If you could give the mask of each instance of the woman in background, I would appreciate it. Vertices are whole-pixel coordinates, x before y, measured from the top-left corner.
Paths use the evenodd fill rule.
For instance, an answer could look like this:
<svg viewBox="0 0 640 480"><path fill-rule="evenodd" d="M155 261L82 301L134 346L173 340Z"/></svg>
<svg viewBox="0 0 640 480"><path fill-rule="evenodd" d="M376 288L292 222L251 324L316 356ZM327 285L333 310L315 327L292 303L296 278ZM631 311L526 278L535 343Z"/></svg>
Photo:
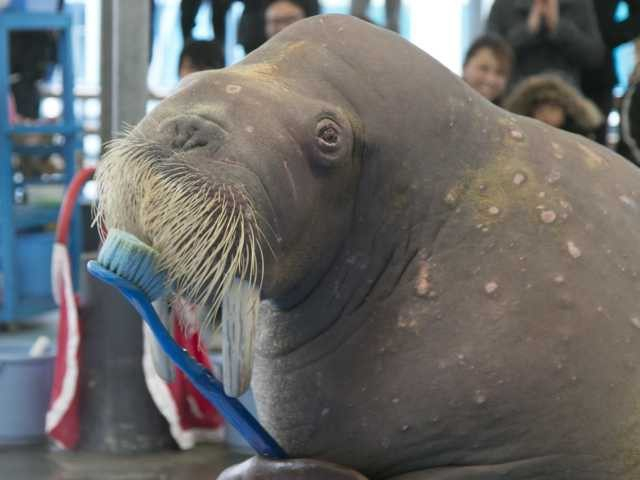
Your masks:
<svg viewBox="0 0 640 480"><path fill-rule="evenodd" d="M491 34L487 34L476 39L467 51L464 61L462 78L473 88L490 101L499 105L504 94L508 85L513 61L513 53L509 44L499 36Z"/></svg>

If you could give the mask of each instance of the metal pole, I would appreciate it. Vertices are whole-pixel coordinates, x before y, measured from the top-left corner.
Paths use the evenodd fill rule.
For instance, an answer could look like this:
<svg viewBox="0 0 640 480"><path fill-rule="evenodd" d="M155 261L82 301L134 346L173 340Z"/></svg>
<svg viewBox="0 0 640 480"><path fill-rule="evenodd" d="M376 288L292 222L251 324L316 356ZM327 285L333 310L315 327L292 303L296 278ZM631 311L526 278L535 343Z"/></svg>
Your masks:
<svg viewBox="0 0 640 480"><path fill-rule="evenodd" d="M81 448L88 450L124 454L154 451L175 446L167 423L153 403L146 386L142 368L142 334L143 322L130 305L113 289L90 277L83 271L88 292L81 313L84 333L81 354L84 375L79 386L82 400ZM140 0L103 0L101 16L101 132L103 144L121 133L125 124L134 125L144 116L147 93L149 2Z"/></svg>
<svg viewBox="0 0 640 480"><path fill-rule="evenodd" d="M100 22L101 27L100 44L100 86L101 114L100 131L102 146L111 139L112 85L112 71L111 66L113 63L112 40L112 31L111 27L113 19L112 10L112 0L103 0L101 5Z"/></svg>
<svg viewBox="0 0 640 480"><path fill-rule="evenodd" d="M11 320L15 312L17 300L15 292L15 276L16 272L14 223L15 217L13 201L14 197L13 172L11 164L12 148L12 139L9 132L10 126L8 116L8 92L10 91L9 76L10 71L9 60L9 31L4 22L0 21L0 155L0 211L2 211L0 243L0 254L3 279L2 289L4 297L2 301L2 316L6 320Z"/></svg>
<svg viewBox="0 0 640 480"><path fill-rule="evenodd" d="M150 17L149 3L145 1L115 0L103 0L102 13L102 52L103 56L101 64L102 98L102 139L103 143L119 135L127 125L135 125L144 116L146 107Z"/></svg>

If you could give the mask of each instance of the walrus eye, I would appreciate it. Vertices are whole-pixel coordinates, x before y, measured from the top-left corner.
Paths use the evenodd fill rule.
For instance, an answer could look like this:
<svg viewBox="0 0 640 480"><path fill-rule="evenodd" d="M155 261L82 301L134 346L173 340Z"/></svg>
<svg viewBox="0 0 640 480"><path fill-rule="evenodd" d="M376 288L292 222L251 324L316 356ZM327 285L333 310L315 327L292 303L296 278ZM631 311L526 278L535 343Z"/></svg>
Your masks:
<svg viewBox="0 0 640 480"><path fill-rule="evenodd" d="M338 134L336 130L332 126L328 126L323 128L319 134L320 139L324 144L331 145L335 145L338 140Z"/></svg>
<svg viewBox="0 0 640 480"><path fill-rule="evenodd" d="M316 130L316 135L318 148L324 153L329 154L336 152L340 146L340 128L338 124L332 120L326 118L319 121Z"/></svg>

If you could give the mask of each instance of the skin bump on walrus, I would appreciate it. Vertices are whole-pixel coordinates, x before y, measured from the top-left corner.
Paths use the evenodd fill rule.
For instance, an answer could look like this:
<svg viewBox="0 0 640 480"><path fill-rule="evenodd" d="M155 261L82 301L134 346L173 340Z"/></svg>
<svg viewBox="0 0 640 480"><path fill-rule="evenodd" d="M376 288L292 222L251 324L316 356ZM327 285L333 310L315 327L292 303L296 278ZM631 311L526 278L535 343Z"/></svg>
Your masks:
<svg viewBox="0 0 640 480"><path fill-rule="evenodd" d="M640 172L630 162L589 140L507 112L489 103L433 58L396 35L350 16L317 16L295 23L232 67L192 74L125 136L113 142L98 169L100 223L130 232L157 250L175 295L199 306L206 312L199 328L233 328L241 346L225 357L226 392L238 397L251 386L261 423L290 456L290 460L253 459L224 471L220 479L391 479L402 480L585 479L640 479Z"/></svg>

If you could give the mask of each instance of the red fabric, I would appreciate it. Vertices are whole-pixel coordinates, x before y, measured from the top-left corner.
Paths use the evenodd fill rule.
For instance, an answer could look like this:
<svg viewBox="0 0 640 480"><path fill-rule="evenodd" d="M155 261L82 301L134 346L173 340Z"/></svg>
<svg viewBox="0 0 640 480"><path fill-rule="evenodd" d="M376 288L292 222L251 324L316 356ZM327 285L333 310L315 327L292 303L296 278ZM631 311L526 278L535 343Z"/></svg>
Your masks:
<svg viewBox="0 0 640 480"><path fill-rule="evenodd" d="M54 378L49 408L46 420L46 431L51 438L65 448L73 448L77 445L79 438L79 403L77 391L79 372L79 351L81 335L78 318L77 299L73 292L69 262L68 253L65 245L55 243L52 259L53 287L60 310Z"/></svg>
<svg viewBox="0 0 640 480"><path fill-rule="evenodd" d="M59 397L62 392L62 385L66 368L66 355L58 354L55 361L55 372L51 394L52 398L50 404L53 403L54 399ZM63 296L62 295L60 306L60 313L58 329L57 346L57 352L66 352L67 348L68 325L67 323L66 312L67 306Z"/></svg>
<svg viewBox="0 0 640 480"><path fill-rule="evenodd" d="M179 369L174 380L169 387L180 416L180 425L185 430L209 428L216 429L223 425L223 418L218 412L197 390ZM173 334L177 343L187 350L190 355L205 367L211 370L211 365L206 348L202 345L198 333L185 334L178 321L178 313L174 313L174 329Z"/></svg>
<svg viewBox="0 0 640 480"><path fill-rule="evenodd" d="M57 353L54 371L54 379L46 421L46 433L62 447L69 449L76 447L79 440L80 426L78 387L81 369L79 354L82 335L78 313L78 300L74 293L67 245L70 222L80 192L84 184L93 176L95 168L85 168L77 172L66 191L59 214L51 267L53 296L59 307L59 322L57 342Z"/></svg>
<svg viewBox="0 0 640 480"><path fill-rule="evenodd" d="M77 445L79 438L79 428L80 424L78 410L79 403L77 394L74 395L67 411L60 422L48 432L49 436L66 448L71 449ZM51 406L62 392L62 384L64 379L66 368L66 355L57 355L55 365L55 370L53 386L51 394ZM57 347L58 352L67 352L67 307L64 295L61 295L60 318ZM77 363L78 356L76 352L75 359ZM75 304L71 308L76 308Z"/></svg>
<svg viewBox="0 0 640 480"><path fill-rule="evenodd" d="M73 291L69 258L67 248L68 232L77 197L84 184L94 173L94 168L87 168L79 171L72 181L67 191L59 214L54 251L52 258L52 273L53 295L59 305L60 311L54 379L49 410L47 414L46 429L49 436L64 448L71 449L78 445L80 431L80 419L79 410L81 399L78 394L78 387L81 369L80 346L82 340L81 321L78 316L78 300ZM223 419L217 411L192 385L182 372L177 371L175 381L163 388L150 392L155 401L161 400L155 396L160 395L164 401L170 395L178 417L178 421L181 431L171 428L172 433L183 449L192 444L179 441L178 436L183 437L184 432L195 431L217 432L223 424ZM212 369L206 348L201 345L198 333L185 335L180 327L180 315L188 315L194 318L194 308L174 309L174 331L176 342L185 349L198 361L206 367ZM192 438L206 438L206 434L202 436Z"/></svg>

